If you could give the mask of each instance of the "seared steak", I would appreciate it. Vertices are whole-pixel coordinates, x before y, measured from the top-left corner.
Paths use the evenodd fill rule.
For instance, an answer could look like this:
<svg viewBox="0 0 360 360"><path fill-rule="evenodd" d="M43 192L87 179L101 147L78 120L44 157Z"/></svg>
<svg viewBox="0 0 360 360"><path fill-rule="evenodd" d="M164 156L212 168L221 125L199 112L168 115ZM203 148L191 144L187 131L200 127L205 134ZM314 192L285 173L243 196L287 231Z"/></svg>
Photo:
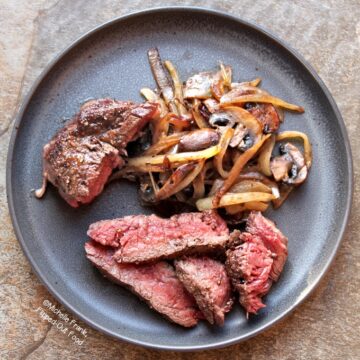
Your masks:
<svg viewBox="0 0 360 360"><path fill-rule="evenodd" d="M94 240L104 245L114 246L118 248L114 256L118 262L131 263L137 263L148 262L165 258L173 258L184 254L206 252L219 249L223 249L229 238L229 232L225 221L214 211L199 213L184 213L175 215L168 219L164 219L154 215L149 216L141 215L128 216L116 219L100 221L90 225L88 232L88 236Z"/></svg>
<svg viewBox="0 0 360 360"><path fill-rule="evenodd" d="M234 287L239 293L239 300L241 304L245 309L247 313L255 313L265 306L262 302L261 297L267 293L271 286L270 274L273 263L271 251L266 248L260 238L254 235L247 233L242 233L239 237L244 243L236 247L227 251L226 269ZM237 231L238 235L241 233Z"/></svg>
<svg viewBox="0 0 360 360"><path fill-rule="evenodd" d="M206 256L200 257L186 257L175 261L176 274L189 293L193 295L200 309L208 321L212 324L223 325L225 313L229 312L232 306L233 302L231 295L231 285L223 264Z"/></svg>
<svg viewBox="0 0 360 360"><path fill-rule="evenodd" d="M231 243L234 247L227 251L226 269L231 279L234 288L238 291L240 296L239 300L248 313L255 313L266 305L261 302L261 297L265 295L269 290L273 281L277 281L282 270L287 257L287 238L278 230L273 222L266 218L259 212L252 211L249 215L246 227L247 232L241 233L237 229L230 235Z"/></svg>
<svg viewBox="0 0 360 360"><path fill-rule="evenodd" d="M82 106L79 113L44 146L43 155L43 168L44 176L59 189L59 192L70 205L74 207L91 202L102 190L113 169L124 164L121 155L126 154L125 148L128 142L134 140L140 131L149 120L157 114L157 105L152 103L138 104L107 99L91 100Z"/></svg>
<svg viewBox="0 0 360 360"><path fill-rule="evenodd" d="M202 315L196 306L195 300L185 289L177 277L172 266L165 262L160 262L146 265L120 264L113 260L114 249L109 247L105 247L93 241L85 243L85 248L87 257L107 278L116 283L126 287L149 304L149 306L174 322L185 327L190 327L195 326Z"/></svg>
<svg viewBox="0 0 360 360"><path fill-rule="evenodd" d="M271 251L274 259L270 274L270 278L275 281L277 281L283 268L287 258L288 253L287 246L288 240L275 225L272 221L264 217L260 212L252 211L248 218L246 227L246 231L261 238L264 245L267 249Z"/></svg>

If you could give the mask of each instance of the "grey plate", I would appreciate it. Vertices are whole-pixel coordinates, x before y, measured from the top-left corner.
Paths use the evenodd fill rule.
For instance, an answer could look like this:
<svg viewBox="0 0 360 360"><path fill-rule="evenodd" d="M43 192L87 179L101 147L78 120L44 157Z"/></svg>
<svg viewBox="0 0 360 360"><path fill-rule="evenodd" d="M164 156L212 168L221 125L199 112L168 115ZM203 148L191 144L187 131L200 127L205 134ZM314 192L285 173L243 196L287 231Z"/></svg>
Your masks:
<svg viewBox="0 0 360 360"><path fill-rule="evenodd" d="M99 27L82 37L62 53L44 72L24 102L17 118L9 149L7 180L8 201L16 234L34 270L55 297L69 310L95 328L117 338L158 349L191 350L225 346L248 338L267 328L293 310L313 289L328 268L337 250L348 219L352 193L352 163L349 143L341 116L329 92L311 67L296 53L272 35L256 26L228 15L209 10L193 8L169 8L150 10L122 17ZM56 190L50 186L44 199L39 201L30 192L41 183L41 157L42 147L85 100L91 98L110 97L140 101L139 88L146 86L155 87L145 52L152 46L159 46L163 59L170 59L176 64L183 79L195 72L215 68L219 59L233 66L235 80L245 80L262 77L262 87L291 102L302 105L306 110L304 115L287 114L283 128L305 131L313 143L314 161L308 181L294 193L281 209L268 214L289 238L289 258L280 280L272 289L266 300L267 307L247 321L239 305L228 315L224 328L212 327L203 322L193 329L184 329L165 320L130 293L104 279L90 264L85 257L83 248L89 224L97 220L149 212L138 204L136 186L126 183L114 183L107 187L102 195L91 205L72 210L58 195Z"/></svg>

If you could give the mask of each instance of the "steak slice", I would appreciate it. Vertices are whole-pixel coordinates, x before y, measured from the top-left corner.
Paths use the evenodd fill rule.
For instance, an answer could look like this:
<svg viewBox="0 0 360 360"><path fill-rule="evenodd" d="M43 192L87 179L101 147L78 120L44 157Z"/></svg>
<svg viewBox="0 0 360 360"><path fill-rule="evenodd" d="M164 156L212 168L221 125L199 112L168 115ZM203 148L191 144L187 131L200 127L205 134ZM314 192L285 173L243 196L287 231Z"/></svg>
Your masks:
<svg viewBox="0 0 360 360"><path fill-rule="evenodd" d="M231 287L229 278L226 273L224 264L205 256L200 257L185 257L175 261L176 274L189 293L193 295L200 309L208 321L212 324L223 325L225 313L229 312L232 306L233 302L231 295Z"/></svg>
<svg viewBox="0 0 360 360"><path fill-rule="evenodd" d="M90 225L87 233L90 238L104 245L117 247L114 257L118 262L129 263L137 263L148 262L166 258L170 259L184 254L206 252L224 248L229 238L229 232L225 222L214 210L200 213L184 213L175 215L168 219L164 219L154 215L147 216L143 215L128 216L116 219L100 221Z"/></svg>
<svg viewBox="0 0 360 360"><path fill-rule="evenodd" d="M197 308L195 300L185 289L177 277L172 266L164 261L156 263L144 265L122 264L117 263L113 258L114 249L109 247L105 247L93 241L85 243L85 249L87 257L108 279L129 289L143 300L153 309L160 313L170 320L185 327L190 327L195 326L202 315Z"/></svg>
<svg viewBox="0 0 360 360"><path fill-rule="evenodd" d="M247 313L257 313L261 308L265 307L261 299L270 289L272 282L270 278L270 273L273 265L273 261L271 251L266 248L260 238L255 235L244 233L240 234L240 231L234 231L244 243L232 249L227 250L226 270L231 279L234 288L238 291L240 304L244 307Z"/></svg>
<svg viewBox="0 0 360 360"><path fill-rule="evenodd" d="M157 114L158 109L157 105L152 103L138 104L107 99L101 99L88 102L82 106L80 110L69 123L56 134L49 143L44 146L43 153L43 169L44 177L57 187L61 196L73 207L91 202L102 190L113 169L120 166L125 162L120 156L126 154L125 148L128 142L134 140L146 123Z"/></svg>
<svg viewBox="0 0 360 360"><path fill-rule="evenodd" d="M274 259L270 274L270 278L275 281L277 281L282 271L287 258L288 253L287 246L288 241L287 237L282 234L280 230L276 228L275 224L270 220L264 217L260 212L252 211L248 218L246 227L246 231L261 238L262 241L265 247L270 250L273 255Z"/></svg>

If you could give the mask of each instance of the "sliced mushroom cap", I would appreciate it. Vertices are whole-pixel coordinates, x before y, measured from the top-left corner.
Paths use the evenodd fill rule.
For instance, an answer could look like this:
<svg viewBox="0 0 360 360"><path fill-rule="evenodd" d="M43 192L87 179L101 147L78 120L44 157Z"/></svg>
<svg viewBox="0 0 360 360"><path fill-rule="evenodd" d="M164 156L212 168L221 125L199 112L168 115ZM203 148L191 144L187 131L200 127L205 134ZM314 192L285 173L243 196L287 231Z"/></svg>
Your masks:
<svg viewBox="0 0 360 360"><path fill-rule="evenodd" d="M293 165L291 158L287 155L281 155L283 156L278 156L271 160L270 165L271 171L274 178L277 182L282 180L283 181L287 181L289 177L288 175Z"/></svg>
<svg viewBox="0 0 360 360"><path fill-rule="evenodd" d="M220 108L219 103L218 101L212 98L210 98L203 101L203 102L207 109L210 113L215 113L213 112L219 111Z"/></svg>
<svg viewBox="0 0 360 360"><path fill-rule="evenodd" d="M235 148L239 146L247 134L248 132L247 128L241 123L240 123L236 125L235 129L234 134L229 145L231 147Z"/></svg>
<svg viewBox="0 0 360 360"><path fill-rule="evenodd" d="M208 72L202 72L194 75L187 79L185 86L183 91L185 99L191 99L195 98L200 99L207 99L212 97L212 93L211 89L212 85L216 83L222 79L222 74L221 69L220 71ZM224 66L227 72L231 73L231 68L228 66Z"/></svg>
<svg viewBox="0 0 360 360"><path fill-rule="evenodd" d="M235 124L236 120L233 115L229 112L225 111L219 111L221 112L216 112L210 115L209 122L209 124L213 127L233 127Z"/></svg>
<svg viewBox="0 0 360 360"><path fill-rule="evenodd" d="M294 145L290 143L286 143L286 144L280 147L281 155L276 157L271 160L270 165L271 171L275 180L283 182L290 185L299 185L304 182L307 176L308 172L307 166L305 164L304 156L298 148Z"/></svg>
<svg viewBox="0 0 360 360"><path fill-rule="evenodd" d="M198 130L192 131L185 135L181 137L179 144L178 150L181 152L192 151L197 151L202 150L214 145L218 144L220 137L219 133L215 130L211 129L202 129Z"/></svg>
<svg viewBox="0 0 360 360"><path fill-rule="evenodd" d="M298 171L297 175L294 179L290 178L288 183L290 184L299 185L305 181L307 177L308 171L307 166L305 165Z"/></svg>
<svg viewBox="0 0 360 360"><path fill-rule="evenodd" d="M212 97L211 87L212 83L220 79L220 72L202 72L197 74L196 74L187 79L185 86L183 90L185 100L186 99L192 98L205 99Z"/></svg>
<svg viewBox="0 0 360 360"><path fill-rule="evenodd" d="M282 148L282 152L289 154L292 159L294 163L299 169L305 166L305 162L304 157L300 150L294 145L290 143L286 143Z"/></svg>

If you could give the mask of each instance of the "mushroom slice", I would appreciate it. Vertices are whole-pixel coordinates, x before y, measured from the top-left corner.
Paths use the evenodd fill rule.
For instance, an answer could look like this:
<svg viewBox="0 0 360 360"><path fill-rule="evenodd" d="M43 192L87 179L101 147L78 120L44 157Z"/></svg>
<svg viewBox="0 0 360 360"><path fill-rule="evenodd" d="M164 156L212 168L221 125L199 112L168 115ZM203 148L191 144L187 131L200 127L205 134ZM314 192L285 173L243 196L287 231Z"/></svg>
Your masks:
<svg viewBox="0 0 360 360"><path fill-rule="evenodd" d="M219 133L215 129L210 129L204 128L206 129L201 129L192 131L182 136L179 143L179 149L178 147L179 152L193 151L197 151L202 150L215 145L219 143L220 137Z"/></svg>
<svg viewBox="0 0 360 360"><path fill-rule="evenodd" d="M219 102L216 100L212 98L210 98L203 101L203 102L210 114L214 113L220 109Z"/></svg>
<svg viewBox="0 0 360 360"><path fill-rule="evenodd" d="M241 123L238 123L235 128L234 134L229 145L231 147L235 148L239 146L243 141L243 140L248 133L247 129L245 125Z"/></svg>
<svg viewBox="0 0 360 360"><path fill-rule="evenodd" d="M283 156L278 156L273 159L270 164L271 171L274 178L277 182L280 181L287 181L289 176L288 177L289 172L292 168L293 164L291 158L287 155L281 155Z"/></svg>
<svg viewBox="0 0 360 360"><path fill-rule="evenodd" d="M232 127L236 124L236 119L230 112L226 111L221 111L210 114L209 123L212 127L222 128L223 127Z"/></svg>
<svg viewBox="0 0 360 360"><path fill-rule="evenodd" d="M222 70L215 72L202 72L194 75L187 79L183 92L185 99L191 99L195 98L200 99L207 99L213 97L212 90L212 85L216 84L221 80L223 80L223 73L224 71L229 74L231 74L231 67L225 66L223 72Z"/></svg>
<svg viewBox="0 0 360 360"><path fill-rule="evenodd" d="M167 72L166 72L161 59L159 52L157 48L152 48L148 50L148 58L153 75L159 88L160 89L166 103L171 111L176 114L178 113L177 108L174 102L174 96L175 96L171 81L168 76Z"/></svg>
<svg viewBox="0 0 360 360"><path fill-rule="evenodd" d="M273 176L276 181L281 181L287 184L292 185L299 185L304 182L306 178L308 173L308 169L305 164L305 160L303 155L299 149L294 145L290 143L287 143L279 148L282 154L283 155L278 156L271 160L270 166L271 170Z"/></svg>

